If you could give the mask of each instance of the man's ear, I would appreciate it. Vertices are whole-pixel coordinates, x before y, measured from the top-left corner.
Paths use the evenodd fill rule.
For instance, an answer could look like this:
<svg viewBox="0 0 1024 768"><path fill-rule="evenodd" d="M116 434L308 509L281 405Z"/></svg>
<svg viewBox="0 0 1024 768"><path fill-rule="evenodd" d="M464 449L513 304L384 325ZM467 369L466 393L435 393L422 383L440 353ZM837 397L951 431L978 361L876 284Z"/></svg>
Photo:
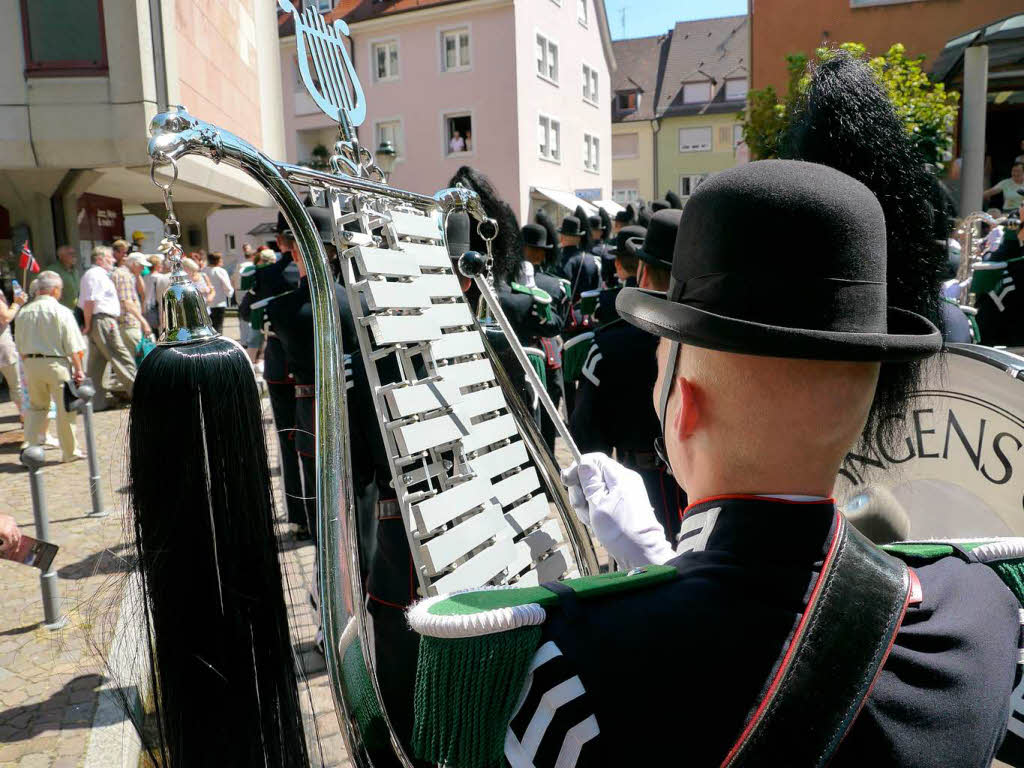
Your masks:
<svg viewBox="0 0 1024 768"><path fill-rule="evenodd" d="M684 440L692 436L701 420L701 415L696 390L691 382L683 376L677 376L677 390L679 394L679 407L673 420L673 427L679 440Z"/></svg>

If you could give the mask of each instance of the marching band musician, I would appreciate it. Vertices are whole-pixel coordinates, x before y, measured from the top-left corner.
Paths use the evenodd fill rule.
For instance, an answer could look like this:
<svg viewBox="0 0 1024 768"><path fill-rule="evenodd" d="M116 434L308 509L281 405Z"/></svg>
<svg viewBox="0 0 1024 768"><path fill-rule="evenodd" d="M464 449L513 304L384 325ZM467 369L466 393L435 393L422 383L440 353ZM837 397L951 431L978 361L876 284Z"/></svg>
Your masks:
<svg viewBox="0 0 1024 768"><path fill-rule="evenodd" d="M580 245L584 235L583 228L587 224L575 216L566 216L563 220L559 232L562 251L559 272L570 283L572 303L576 305L582 292L593 290L599 287L600 281L599 269L591 253L583 250Z"/></svg>
<svg viewBox="0 0 1024 768"><path fill-rule="evenodd" d="M616 315L611 321L597 329L582 370L573 410L569 415L570 429L581 453L601 452L610 455L613 448L618 462L640 475L666 537L671 542L679 531L682 511L686 506L686 497L652 448L659 433L657 412L647 403L657 375L656 352L657 338L622 320ZM617 261L632 262L634 276L639 262L640 288L667 291L680 211L663 210L653 216L649 230L629 226L620 231ZM601 300L609 293L612 304L620 290L602 292Z"/></svg>
<svg viewBox="0 0 1024 768"><path fill-rule="evenodd" d="M615 285L602 290L598 297L598 302L594 314L594 318L600 326L618 319L618 314L615 308L615 300L622 287L636 287L639 258L626 248L626 242L632 238L638 238L642 241L646 233L644 228L634 225L627 225L619 230L613 243L607 250L607 255L612 261L616 279Z"/></svg>

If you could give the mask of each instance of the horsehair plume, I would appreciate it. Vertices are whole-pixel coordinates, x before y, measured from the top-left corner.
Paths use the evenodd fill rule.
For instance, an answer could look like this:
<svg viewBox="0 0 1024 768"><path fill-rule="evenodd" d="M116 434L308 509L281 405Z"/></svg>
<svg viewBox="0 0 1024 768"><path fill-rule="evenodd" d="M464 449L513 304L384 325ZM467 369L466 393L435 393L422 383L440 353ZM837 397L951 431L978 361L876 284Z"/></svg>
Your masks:
<svg viewBox="0 0 1024 768"><path fill-rule="evenodd" d="M602 237L607 238L610 236L612 228L612 221L607 211L602 207L598 207L598 214L602 224Z"/></svg>
<svg viewBox="0 0 1024 768"><path fill-rule="evenodd" d="M794 117L782 142L782 156L827 165L841 171L865 184L875 194L883 209L887 231L887 304L924 315L941 329L940 289L946 262L945 251L934 240L935 194L937 187L923 157L911 143L904 126L883 86L866 62L843 50L833 50L812 68L809 85L796 104ZM883 363L873 405L863 437L868 446L874 437L882 447L891 447L901 436L903 425L901 420L912 392L917 388L926 363Z"/></svg>
<svg viewBox="0 0 1024 768"><path fill-rule="evenodd" d="M585 251L589 251L593 244L591 238L589 223L589 217L582 205L578 205L572 215L578 219L580 223L580 248Z"/></svg>
<svg viewBox="0 0 1024 768"><path fill-rule="evenodd" d="M545 209L541 208L536 211L535 218L536 223L545 229L548 243L552 245L548 255L547 263L558 265L561 261L561 246L558 232L555 224Z"/></svg>
<svg viewBox="0 0 1024 768"><path fill-rule="evenodd" d="M683 204L679 195L674 192L672 189L666 190L665 199L669 204L672 209L683 209Z"/></svg>
<svg viewBox="0 0 1024 768"><path fill-rule="evenodd" d="M153 645L153 669L161 743L155 746L165 768L277 766L307 768L308 762L274 530L274 515L259 396L249 360L237 343L221 338L194 344L156 347L139 366L129 417L129 487L143 591L150 610L146 620Z"/></svg>
<svg viewBox="0 0 1024 768"><path fill-rule="evenodd" d="M498 225L498 233L492 244L494 278L506 282L522 279L523 245L518 220L513 210L498 194L488 177L480 171L470 166L461 166L450 180L449 185L454 186L459 183L477 193L487 216L494 219ZM486 242L477 231L477 223L471 220L470 235L470 248L481 253L486 253Z"/></svg>

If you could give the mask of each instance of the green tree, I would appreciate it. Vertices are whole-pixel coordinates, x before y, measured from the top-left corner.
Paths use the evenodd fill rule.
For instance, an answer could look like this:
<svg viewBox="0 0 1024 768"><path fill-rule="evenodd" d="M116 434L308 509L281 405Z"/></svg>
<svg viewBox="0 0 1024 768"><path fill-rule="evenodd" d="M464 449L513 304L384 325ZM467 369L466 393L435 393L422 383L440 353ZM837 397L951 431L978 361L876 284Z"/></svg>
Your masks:
<svg viewBox="0 0 1024 768"><path fill-rule="evenodd" d="M903 120L908 134L926 161L940 169L949 158L952 147L952 133L957 113L958 93L946 91L944 84L931 82L922 68L924 57L907 58L903 44L895 43L884 55L868 58L868 64L885 86L897 112ZM747 109L742 114L744 140L755 158L777 157L780 140L788 127L793 105L810 82L809 58L802 54L791 54L786 57L789 77L786 96L780 99L772 86L749 92ZM866 57L866 47L859 43L844 43L838 47L860 58ZM822 61L835 54L836 48L818 48L815 59Z"/></svg>

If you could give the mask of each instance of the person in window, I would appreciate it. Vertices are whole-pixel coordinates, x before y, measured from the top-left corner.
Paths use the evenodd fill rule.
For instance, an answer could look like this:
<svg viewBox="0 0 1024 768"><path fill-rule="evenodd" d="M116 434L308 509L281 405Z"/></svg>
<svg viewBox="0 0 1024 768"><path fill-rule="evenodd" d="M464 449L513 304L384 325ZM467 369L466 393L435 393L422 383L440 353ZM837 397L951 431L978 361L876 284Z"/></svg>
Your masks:
<svg viewBox="0 0 1024 768"><path fill-rule="evenodd" d="M467 129L464 142L465 146L465 151L472 151L472 142L471 131Z"/></svg>
<svg viewBox="0 0 1024 768"><path fill-rule="evenodd" d="M461 135L460 131L455 130L449 143L449 149L450 153L466 152L466 145L464 140Z"/></svg>

